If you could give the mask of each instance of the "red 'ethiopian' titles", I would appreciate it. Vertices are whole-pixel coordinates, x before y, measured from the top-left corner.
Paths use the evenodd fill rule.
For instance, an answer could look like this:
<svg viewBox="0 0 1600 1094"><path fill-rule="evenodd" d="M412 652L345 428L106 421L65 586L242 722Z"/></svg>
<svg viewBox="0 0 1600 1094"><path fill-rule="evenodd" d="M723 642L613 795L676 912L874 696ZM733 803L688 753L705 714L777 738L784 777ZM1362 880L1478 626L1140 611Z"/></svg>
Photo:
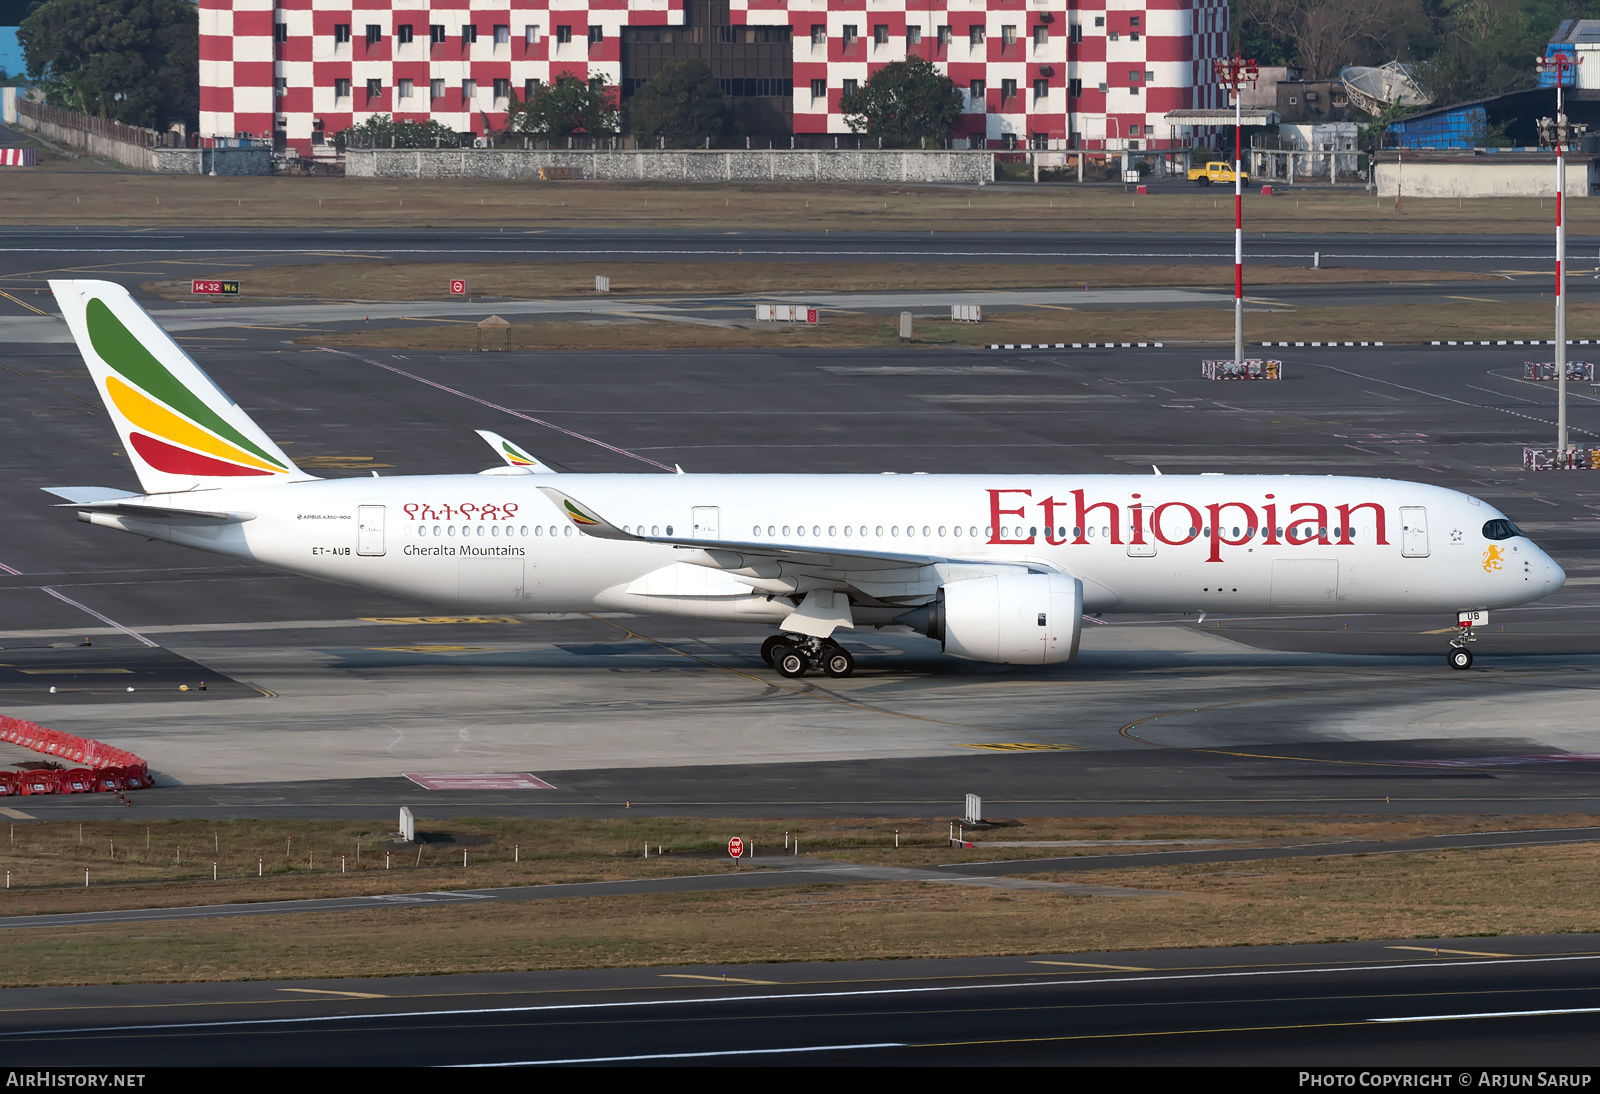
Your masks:
<svg viewBox="0 0 1600 1094"><path fill-rule="evenodd" d="M1222 546L1239 546L1255 541L1259 532L1263 545L1356 545L1356 514L1370 510L1374 526L1372 543L1388 546L1385 510L1376 502L1334 505L1332 522L1328 505L1316 502L1280 503L1272 493L1263 494L1259 502L1227 501L1196 506L1186 502L1151 503L1133 492L1125 504L1108 501L1087 502L1083 489L1070 490L1071 502L1048 497L1034 502L1031 489L988 489L990 545L1033 545L1039 539L1034 525L1027 528L1005 522L1007 518L1025 518L1030 504L1042 512L1044 541L1051 546L1090 544L1091 519L1107 528L1107 540L1110 544L1183 546L1203 537L1209 541L1208 562L1222 562ZM1066 513L1072 514L1072 525L1065 524Z"/></svg>

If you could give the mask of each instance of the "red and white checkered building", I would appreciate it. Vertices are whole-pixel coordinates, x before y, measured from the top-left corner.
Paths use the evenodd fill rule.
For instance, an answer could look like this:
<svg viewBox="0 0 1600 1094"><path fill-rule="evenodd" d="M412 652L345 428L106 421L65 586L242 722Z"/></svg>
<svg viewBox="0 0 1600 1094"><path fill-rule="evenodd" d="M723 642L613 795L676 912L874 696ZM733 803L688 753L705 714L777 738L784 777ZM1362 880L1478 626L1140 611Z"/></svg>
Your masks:
<svg viewBox="0 0 1600 1094"><path fill-rule="evenodd" d="M1227 107L1212 75L1212 60L1226 53L1229 5L1219 0L728 0L732 26L790 27L792 34L792 115L795 134L849 134L839 107L846 86L911 53L932 59L964 92L967 110L956 133L974 146L1157 150L1186 147L1191 133L1162 120L1169 110ZM378 113L416 121L437 120L461 132L502 125L510 96L565 73L621 84L623 27L684 26L686 0L200 0L200 131L203 136L273 136L306 154L317 141Z"/></svg>

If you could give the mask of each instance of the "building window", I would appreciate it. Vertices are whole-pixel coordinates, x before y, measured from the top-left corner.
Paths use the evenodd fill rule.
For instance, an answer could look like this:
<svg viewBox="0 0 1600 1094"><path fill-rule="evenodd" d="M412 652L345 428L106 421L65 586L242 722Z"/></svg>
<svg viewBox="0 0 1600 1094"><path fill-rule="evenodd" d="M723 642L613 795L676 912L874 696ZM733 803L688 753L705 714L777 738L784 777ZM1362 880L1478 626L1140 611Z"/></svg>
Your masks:
<svg viewBox="0 0 1600 1094"><path fill-rule="evenodd" d="M444 98L445 94L445 81L442 79L431 79L429 87L430 100L440 100Z"/></svg>
<svg viewBox="0 0 1600 1094"><path fill-rule="evenodd" d="M556 37L558 45L569 44L572 39L571 26L558 26L556 29Z"/></svg>
<svg viewBox="0 0 1600 1094"><path fill-rule="evenodd" d="M493 25L493 41L495 45L505 45L509 44L510 38L510 29L509 25Z"/></svg>
<svg viewBox="0 0 1600 1094"><path fill-rule="evenodd" d="M1144 74L1144 79L1146 83L1153 82L1155 78L1155 74L1153 70L1146 70Z"/></svg>
<svg viewBox="0 0 1600 1094"><path fill-rule="evenodd" d="M1108 37L1110 41L1118 41L1120 40L1118 32L1113 31L1109 33Z"/></svg>
<svg viewBox="0 0 1600 1094"><path fill-rule="evenodd" d="M1082 97L1082 83L1081 79L1075 78L1068 81L1068 96L1072 98Z"/></svg>
<svg viewBox="0 0 1600 1094"><path fill-rule="evenodd" d="M1137 70L1130 70L1128 73L1128 77L1130 84L1137 84L1141 78L1141 73Z"/></svg>
<svg viewBox="0 0 1600 1094"><path fill-rule="evenodd" d="M985 40L985 28L980 25L975 25L969 28L969 47L976 47L984 44Z"/></svg>
<svg viewBox="0 0 1600 1094"><path fill-rule="evenodd" d="M1130 27L1137 28L1141 26L1141 17L1137 15L1130 16Z"/></svg>
<svg viewBox="0 0 1600 1094"><path fill-rule="evenodd" d="M365 39L367 46L377 45L382 40L382 29L380 25L374 24L367 24L365 30Z"/></svg>
<svg viewBox="0 0 1600 1094"><path fill-rule="evenodd" d="M1094 22L1094 26L1098 28L1105 26L1105 16L1096 16Z"/></svg>
<svg viewBox="0 0 1600 1094"><path fill-rule="evenodd" d="M431 24L429 29L430 33L430 45L442 45L446 39L446 26L439 24Z"/></svg>
<svg viewBox="0 0 1600 1094"><path fill-rule="evenodd" d="M473 103L476 97L477 91L477 81L469 79L465 79L462 85L462 97L463 105L470 107Z"/></svg>
<svg viewBox="0 0 1600 1094"><path fill-rule="evenodd" d="M1139 136L1141 133L1141 124L1135 123L1129 125L1128 131L1130 136Z"/></svg>
<svg viewBox="0 0 1600 1094"><path fill-rule="evenodd" d="M814 79L810 81L811 97L813 103L826 99L826 83L825 79Z"/></svg>
<svg viewBox="0 0 1600 1094"><path fill-rule="evenodd" d="M854 79L844 79L842 82L842 91L844 96L849 96L855 94L858 88L858 81Z"/></svg>
<svg viewBox="0 0 1600 1094"><path fill-rule="evenodd" d="M366 99L369 104L381 98L382 94L382 85L380 79L373 78L366 81Z"/></svg>
<svg viewBox="0 0 1600 1094"><path fill-rule="evenodd" d="M1047 99L1049 90L1048 81L1042 78L1033 80L1033 95L1036 103Z"/></svg>
<svg viewBox="0 0 1600 1094"><path fill-rule="evenodd" d="M922 31L920 26L908 26L907 31L907 41L908 45L915 45L920 44L922 37Z"/></svg>
<svg viewBox="0 0 1600 1094"><path fill-rule="evenodd" d="M408 24L406 25L401 25L396 28L396 38L398 43L402 45L410 44L414 41L413 26Z"/></svg>
<svg viewBox="0 0 1600 1094"><path fill-rule="evenodd" d="M336 24L334 27L333 37L336 44L345 43L349 43L351 39L351 28L350 24Z"/></svg>
<svg viewBox="0 0 1600 1094"><path fill-rule="evenodd" d="M511 92L510 87L510 80L507 78L496 78L493 83L493 96L498 106L501 101L509 101Z"/></svg>
<svg viewBox="0 0 1600 1094"><path fill-rule="evenodd" d="M334 79L334 92L336 99L346 99L350 97L351 93L351 81L348 79Z"/></svg>
<svg viewBox="0 0 1600 1094"><path fill-rule="evenodd" d="M274 82L275 94L279 97L284 97L287 93L287 79L284 77L275 77Z"/></svg>
<svg viewBox="0 0 1600 1094"><path fill-rule="evenodd" d="M1098 91L1104 93L1108 91L1108 84L1105 82L1100 82L1098 85Z"/></svg>
<svg viewBox="0 0 1600 1094"><path fill-rule="evenodd" d="M1134 31L1130 33L1130 40L1135 42L1140 41L1141 37L1140 33L1138 31Z"/></svg>
<svg viewBox="0 0 1600 1094"><path fill-rule="evenodd" d="M1133 83L1128 89L1131 95L1137 96L1141 94L1141 89L1139 85Z"/></svg>
<svg viewBox="0 0 1600 1094"><path fill-rule="evenodd" d="M886 46L889 41L889 29L888 25L880 25L874 25L874 38L875 46Z"/></svg>
<svg viewBox="0 0 1600 1094"><path fill-rule="evenodd" d="M288 39L288 24L278 23L274 25L274 41L278 43L285 43Z"/></svg>
<svg viewBox="0 0 1600 1094"><path fill-rule="evenodd" d="M589 44L594 45L600 44L603 40L603 27L595 25L588 26L587 36Z"/></svg>
<svg viewBox="0 0 1600 1094"><path fill-rule="evenodd" d="M1001 96L1002 102L1016 98L1017 94L1017 81L1014 79L1006 79L1001 81Z"/></svg>
<svg viewBox="0 0 1600 1094"><path fill-rule="evenodd" d="M953 41L953 28L948 25L942 25L938 27L938 44L941 46L949 46Z"/></svg>
<svg viewBox="0 0 1600 1094"><path fill-rule="evenodd" d="M810 30L810 40L813 47L825 46L826 42L826 26L819 24L812 24Z"/></svg>
<svg viewBox="0 0 1600 1094"><path fill-rule="evenodd" d="M1016 28L1014 25L1002 25L1002 48L1009 48L1015 46L1017 41Z"/></svg>
<svg viewBox="0 0 1600 1094"><path fill-rule="evenodd" d="M843 42L846 49L855 45L859 37L858 27L854 25L845 25L842 29Z"/></svg>
<svg viewBox="0 0 1600 1094"><path fill-rule="evenodd" d="M535 24L525 26L525 45L530 47L536 44L539 38L540 26Z"/></svg>
<svg viewBox="0 0 1600 1094"><path fill-rule="evenodd" d="M1033 43L1036 48L1041 48L1047 46L1049 42L1049 31L1046 26L1040 25L1034 28L1033 33Z"/></svg>
<svg viewBox="0 0 1600 1094"><path fill-rule="evenodd" d="M462 38L463 44L475 44L478 40L478 30L475 24L463 25L462 32Z"/></svg>
<svg viewBox="0 0 1600 1094"><path fill-rule="evenodd" d="M968 94L970 105L977 110L984 109L986 90L986 82L982 80L971 80L969 84Z"/></svg>
<svg viewBox="0 0 1600 1094"><path fill-rule="evenodd" d="M1081 43L1083 39L1081 24L1074 23L1069 26L1069 43Z"/></svg>
<svg viewBox="0 0 1600 1094"><path fill-rule="evenodd" d="M408 100L413 97L414 85L414 80L407 78L403 78L397 81L397 98L401 100Z"/></svg>

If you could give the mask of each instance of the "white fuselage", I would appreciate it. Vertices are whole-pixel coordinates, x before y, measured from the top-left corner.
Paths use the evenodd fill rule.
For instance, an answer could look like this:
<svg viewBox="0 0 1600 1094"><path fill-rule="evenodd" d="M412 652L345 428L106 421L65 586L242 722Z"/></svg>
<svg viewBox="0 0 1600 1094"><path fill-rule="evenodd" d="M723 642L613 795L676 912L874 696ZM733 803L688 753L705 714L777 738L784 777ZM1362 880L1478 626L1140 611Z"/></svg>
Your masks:
<svg viewBox="0 0 1600 1094"><path fill-rule="evenodd" d="M680 546L593 538L576 529L536 487L557 484L607 520L638 534L908 555L907 569L877 574L871 595L881 608L857 613L857 625L880 623L933 595L952 566L1015 563L1081 578L1085 612L1445 612L1506 607L1559 589L1566 575L1528 538L1486 539L1483 525L1503 514L1475 498L1451 490L1394 480L1304 476L954 475L528 475L496 473L326 480L151 496L150 504L254 515L239 523L203 527L95 513L91 522L341 583L469 610L504 612L629 611L775 623L793 609L778 583L745 579L693 562L700 552Z"/></svg>

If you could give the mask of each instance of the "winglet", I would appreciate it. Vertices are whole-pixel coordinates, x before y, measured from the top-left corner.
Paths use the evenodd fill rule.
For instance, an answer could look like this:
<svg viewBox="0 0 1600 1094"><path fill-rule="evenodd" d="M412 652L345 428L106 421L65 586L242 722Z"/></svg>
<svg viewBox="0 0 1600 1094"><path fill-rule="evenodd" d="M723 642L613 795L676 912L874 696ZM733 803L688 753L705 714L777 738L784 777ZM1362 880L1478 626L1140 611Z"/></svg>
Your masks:
<svg viewBox="0 0 1600 1094"><path fill-rule="evenodd" d="M579 503L560 490L550 487L540 486L539 490L550 499L568 520L584 534L598 538L615 540L634 541L639 538L626 532L600 517L587 507Z"/></svg>
<svg viewBox="0 0 1600 1094"><path fill-rule="evenodd" d="M556 474L553 470L502 436L490 430L474 430L509 466L535 474Z"/></svg>

